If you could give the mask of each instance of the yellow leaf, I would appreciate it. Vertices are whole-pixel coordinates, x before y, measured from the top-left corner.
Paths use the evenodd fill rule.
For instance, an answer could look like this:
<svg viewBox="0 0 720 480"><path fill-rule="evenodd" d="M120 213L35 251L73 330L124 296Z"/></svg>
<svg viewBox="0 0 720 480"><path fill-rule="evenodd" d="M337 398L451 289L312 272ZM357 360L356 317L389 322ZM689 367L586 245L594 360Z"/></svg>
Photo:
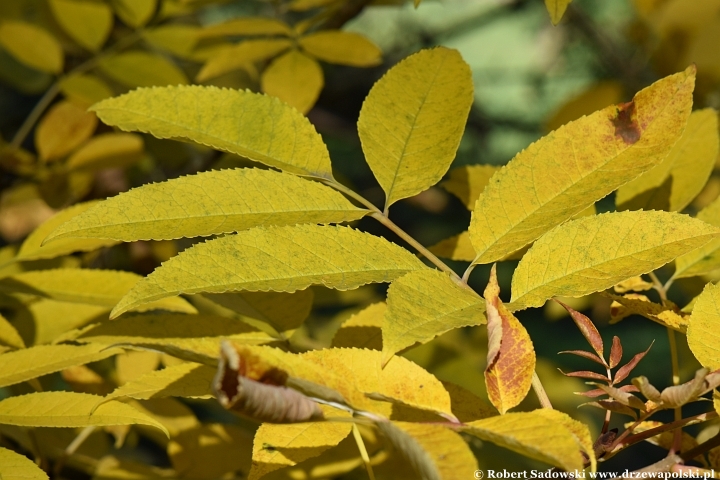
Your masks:
<svg viewBox="0 0 720 480"><path fill-rule="evenodd" d="M470 289L463 289L453 282L448 275L439 271L427 269L408 273L391 284L387 297L387 308L382 328L383 350L382 360L385 365L395 353L418 342L426 343L435 337L455 328L466 326L485 324L483 313L485 309L483 299Z"/></svg>
<svg viewBox="0 0 720 480"><path fill-rule="evenodd" d="M687 329L688 322L688 318L682 315L674 304L670 302L666 305L662 305L651 302L646 296L637 294L627 294L623 296L607 295L614 301L611 305L611 324L616 323L628 316L635 314L640 315L656 322L666 327L685 333Z"/></svg>
<svg viewBox="0 0 720 480"><path fill-rule="evenodd" d="M66 155L90 138L97 125L97 117L72 103L67 101L63 101L56 104L47 112L39 123L35 133L35 145L42 159L46 161L55 160Z"/></svg>
<svg viewBox="0 0 720 480"><path fill-rule="evenodd" d="M518 405L525 397L530 389L535 368L536 359L533 345L528 333L519 321L504 305L499 296L500 291L496 274L496 266L493 265L489 281L484 293L488 331L488 343L487 364L484 375L489 399L502 415L510 409Z"/></svg>
<svg viewBox="0 0 720 480"><path fill-rule="evenodd" d="M99 201L90 201L74 205L57 213L34 230L25 240L21 246L15 258L16 261L34 260L57 257L78 251L92 251L100 248L117 244L119 241L104 239L87 239L67 238L56 241L49 245L41 245L44 239L59 226L99 203Z"/></svg>
<svg viewBox="0 0 720 480"><path fill-rule="evenodd" d="M497 173L476 202L469 231L477 254L476 263L491 263L530 243L553 227L572 217L625 183L661 162L669 152L682 133L690 112L695 74L695 68L691 67L684 72L666 77L636 94L632 102L604 109L570 123L549 134L518 154L511 162Z"/></svg>
<svg viewBox="0 0 720 480"><path fill-rule="evenodd" d="M573 434L577 443L579 450L583 451L587 455L590 460L591 471L595 473L597 466L597 461L594 449L593 441L588 426L570 417L566 414L560 411L553 409L542 409L532 412L566 428Z"/></svg>
<svg viewBox="0 0 720 480"><path fill-rule="evenodd" d="M272 18L254 17L244 17L235 19L209 26L203 28L199 36L204 37L227 36L257 36L255 35L267 36L278 35L291 36L293 32L291 28L283 22Z"/></svg>
<svg viewBox="0 0 720 480"><path fill-rule="evenodd" d="M141 463L125 459L119 459L113 456L104 456L98 460L93 475L93 480L140 480L138 479L150 480L171 479L175 476L175 472Z"/></svg>
<svg viewBox="0 0 720 480"><path fill-rule="evenodd" d="M710 273L720 268L720 239L716 239L709 242L700 248L694 250L676 259L676 269L672 278L679 278L690 277ZM709 224L720 227L720 197L699 212L698 211L697 218Z"/></svg>
<svg viewBox="0 0 720 480"><path fill-rule="evenodd" d="M269 325L276 334L297 328L309 316L312 306L314 295L310 288L292 293L276 292L245 292L214 294L206 294L204 297L240 315L242 320L258 329L262 330L258 324L259 322Z"/></svg>
<svg viewBox="0 0 720 480"><path fill-rule="evenodd" d="M69 100L83 107L87 107L106 98L111 97L113 93L109 86L101 79L91 74L73 74L67 76L60 80L59 85L62 92Z"/></svg>
<svg viewBox="0 0 720 480"><path fill-rule="evenodd" d="M4 480L48 480L48 475L36 465L33 461L26 457L5 448L0 447L0 477Z"/></svg>
<svg viewBox="0 0 720 480"><path fill-rule="evenodd" d="M665 159L658 165L632 181L620 187L616 193L616 203L618 210L661 209L671 211L681 211L698 195L707 181L714 166L718 153L718 123L717 114L712 108L692 112L683 134Z"/></svg>
<svg viewBox="0 0 720 480"><path fill-rule="evenodd" d="M49 4L54 15L64 32L84 48L96 52L101 48L109 36L113 22L112 11L106 4L102 3L89 2L81 0L50 0Z"/></svg>
<svg viewBox="0 0 720 480"><path fill-rule="evenodd" d="M457 261L465 261L469 262L473 261L476 255L470 239L470 235L468 231L465 231L458 235L456 235L441 241L434 245L428 248L435 255Z"/></svg>
<svg viewBox="0 0 720 480"><path fill-rule="evenodd" d="M556 296L578 297L608 288L630 277L650 272L679 256L695 249L718 237L720 230L686 215L657 211L627 211L585 217L560 225L537 240L520 262L513 275L511 304L516 309L542 306L547 299Z"/></svg>
<svg viewBox="0 0 720 480"><path fill-rule="evenodd" d="M115 356L115 378L118 384L122 386L126 383L144 375L155 371L160 363L160 354L157 352L140 350L140 351L131 350Z"/></svg>
<svg viewBox="0 0 720 480"><path fill-rule="evenodd" d="M406 456L417 472L422 474L419 478L428 479L449 480L458 478L460 472L475 472L478 467L476 458L463 438L457 433L443 426L429 424L402 422L395 422L391 424L417 443L417 447L408 451L404 448L400 448L401 453ZM407 445L407 440L397 447ZM381 426L381 430L385 432L388 430Z"/></svg>
<svg viewBox="0 0 720 480"><path fill-rule="evenodd" d="M198 42L198 35L201 29L195 25L179 24L168 24L142 30L143 38L153 45L182 58L190 58L193 54L194 49Z"/></svg>
<svg viewBox="0 0 720 480"><path fill-rule="evenodd" d="M10 397L0 401L0 423L5 424L32 427L75 427L117 425L131 425L136 424L152 426L159 429L169 436L167 429L154 419L130 406L118 401L110 401L103 404L93 411L96 404L103 398L95 395L69 392L41 392L18 396Z"/></svg>
<svg viewBox="0 0 720 480"><path fill-rule="evenodd" d="M526 456L561 468L567 471L583 470L583 459L575 435L565 426L555 418L542 411L509 413L472 422L466 424L461 430L475 436Z"/></svg>
<svg viewBox="0 0 720 480"><path fill-rule="evenodd" d="M139 28L146 24L152 17L155 12L157 5L157 0L111 0L111 3L116 13L124 23L133 28Z"/></svg>
<svg viewBox="0 0 720 480"><path fill-rule="evenodd" d="M320 60L331 63L359 67L368 67L379 65L382 61L382 53L379 47L365 37L357 33L337 30L327 30L313 33L300 37L298 43L306 52Z"/></svg>
<svg viewBox="0 0 720 480"><path fill-rule="evenodd" d="M258 479L267 474L278 469L295 465L303 461L316 456L340 443L350 433L352 426L350 422L345 423L326 421L289 424L273 424L265 423L256 431L253 443L252 464L248 479ZM350 417L347 412L320 405L325 417Z"/></svg>
<svg viewBox="0 0 720 480"><path fill-rule="evenodd" d="M247 430L234 425L214 424L203 424L184 431L172 438L167 447L167 453L177 473L182 478L197 479L222 478L226 473L241 471L246 473L250 470L252 445L251 433Z"/></svg>
<svg viewBox="0 0 720 480"><path fill-rule="evenodd" d="M21 349L25 348L25 343L13 325L4 317L0 313L0 345L4 345L16 349Z"/></svg>
<svg viewBox="0 0 720 480"><path fill-rule="evenodd" d="M176 438L178 435L191 430L200 426L200 423L191 409L183 403L171 397L157 398L139 401L133 400L126 400L125 402L136 410L148 416L163 426L170 433L169 438ZM156 429L142 428L144 434L152 438L155 443L164 446L168 444L167 433L164 437ZM99 408L98 403L93 408ZM98 401L102 400L102 396Z"/></svg>
<svg viewBox="0 0 720 480"><path fill-rule="evenodd" d="M66 345L49 345L37 346L6 353L0 355L0 386L8 386L61 370L70 366L80 365L104 359L121 352L119 349L109 349L106 345L91 344L82 346Z"/></svg>
<svg viewBox="0 0 720 480"><path fill-rule="evenodd" d="M545 4L548 11L550 15L551 21L553 25L557 25L562 18L568 6L572 0L545 0Z"/></svg>
<svg viewBox="0 0 720 480"><path fill-rule="evenodd" d="M412 362L402 357L396 357L383 368L381 364L382 352L356 348L341 348L310 351L299 355L304 360L315 363L326 372L332 372L343 382L338 385L324 383L325 385L339 392L349 401L352 394L358 402L357 394L350 391L372 394L412 407L436 412L454 420L451 409L450 396L438 379L428 372ZM363 408L364 404L373 409L373 403L365 399L361 405L351 404L357 408Z"/></svg>
<svg viewBox="0 0 720 480"><path fill-rule="evenodd" d="M707 283L701 295L697 297L689 322L687 333L687 341L692 352L701 364L713 370L720 368L720 331L717 326L720 321L720 286Z"/></svg>
<svg viewBox="0 0 720 480"><path fill-rule="evenodd" d="M221 292L236 290L293 292L317 283L338 290L353 289L368 283L388 282L410 271L426 268L419 259L406 250L381 238L346 227L306 225L288 227L258 227L195 245L167 261L135 286L116 306L110 316L115 317L128 310L151 301L184 293ZM194 271L191 277L180 272Z"/></svg>
<svg viewBox="0 0 720 480"><path fill-rule="evenodd" d="M377 350L382 350L382 335L381 328L387 307L386 302L378 302L370 305L356 313L346 320L334 335L332 342L332 347L339 348L349 348L353 347Z"/></svg>
<svg viewBox="0 0 720 480"><path fill-rule="evenodd" d="M272 58L288 49L292 46L292 41L285 39L259 39L255 40L247 40L228 48L223 48L216 54L210 57L196 76L196 82L202 82L229 72L243 68L247 65L266 60Z"/></svg>
<svg viewBox="0 0 720 480"><path fill-rule="evenodd" d="M491 177L499 170L499 167L492 165L467 165L450 170L448 179L441 182L440 186L460 199L467 208L472 211L476 201L489 182Z"/></svg>
<svg viewBox="0 0 720 480"><path fill-rule="evenodd" d="M152 314L127 316L113 321L105 321L82 330L74 339L79 342L89 342L108 345L116 344L147 345L169 345L193 350L197 353L207 353L211 356L217 358L221 339L228 338L240 343L267 343L273 341L272 337L234 319L207 315Z"/></svg>
<svg viewBox="0 0 720 480"><path fill-rule="evenodd" d="M159 138L185 138L207 146L239 155L293 173L332 179L330 158L326 147L310 122L295 110L274 98L248 92L196 86L138 89L128 94L103 101L92 108L104 122L126 131L135 130L151 134ZM227 115L217 116L219 110L226 111Z"/></svg>
<svg viewBox="0 0 720 480"><path fill-rule="evenodd" d="M109 312L109 307L56 301L49 299L41 298L31 302L27 307L32 316L32 326L30 330L34 332L32 344L36 345L48 343L57 343L56 339L70 330L82 327L93 322L108 318Z"/></svg>
<svg viewBox="0 0 720 480"><path fill-rule="evenodd" d="M93 138L68 158L66 165L68 170L98 170L108 168L123 168L131 165L142 159L144 152L144 144L141 135L127 133L108 133L99 135Z"/></svg>
<svg viewBox="0 0 720 480"><path fill-rule="evenodd" d="M60 44L52 35L42 28L26 22L5 20L0 26L0 45L13 57L24 65L43 72L54 74L58 74L62 72L64 59L62 49Z"/></svg>
<svg viewBox="0 0 720 480"><path fill-rule="evenodd" d="M166 397L212 398L212 381L217 369L207 366L188 362L167 367L161 370L148 373L126 383L116 389L105 398L109 399L127 397L141 400Z"/></svg>
<svg viewBox="0 0 720 480"><path fill-rule="evenodd" d="M136 284L141 277L134 273L122 271L83 269L55 269L25 272L5 278L0 281L0 291L15 292L41 296L62 301L82 303L93 305L113 307L122 296ZM163 309L172 311L193 313L196 309L180 298L171 298L148 305L140 310L157 309Z"/></svg>
<svg viewBox="0 0 720 480"><path fill-rule="evenodd" d="M367 162L386 194L385 210L396 201L420 193L436 183L446 172L456 153L473 98L473 88L471 71L458 52L441 47L411 55L389 70L373 87L363 104L358 122L358 131Z"/></svg>
<svg viewBox="0 0 720 480"><path fill-rule="evenodd" d="M116 81L130 87L144 87L174 85L183 85L189 82L184 72L164 57L156 54L137 50L125 52L107 57L101 58L98 65L101 71Z"/></svg>
<svg viewBox="0 0 720 480"><path fill-rule="evenodd" d="M314 105L324 84L323 73L319 64L312 58L299 51L293 49L274 60L264 71L261 78L261 84L263 92L276 97L295 108L302 113L307 113Z"/></svg>
<svg viewBox="0 0 720 480"><path fill-rule="evenodd" d="M618 81L602 81L592 85L588 88L570 99L559 108L546 122L546 127L547 131L552 131L557 129L563 125L611 105L619 103L622 99L623 91L623 85Z"/></svg>
<svg viewBox="0 0 720 480"><path fill-rule="evenodd" d="M158 184L147 185L107 200L93 209L61 226L48 239L75 237L96 237L127 241L143 239L169 239L235 232L258 226L287 225L302 223L337 223L359 219L369 212L356 207L343 196L329 187L291 175L269 170L247 169L204 172Z"/></svg>

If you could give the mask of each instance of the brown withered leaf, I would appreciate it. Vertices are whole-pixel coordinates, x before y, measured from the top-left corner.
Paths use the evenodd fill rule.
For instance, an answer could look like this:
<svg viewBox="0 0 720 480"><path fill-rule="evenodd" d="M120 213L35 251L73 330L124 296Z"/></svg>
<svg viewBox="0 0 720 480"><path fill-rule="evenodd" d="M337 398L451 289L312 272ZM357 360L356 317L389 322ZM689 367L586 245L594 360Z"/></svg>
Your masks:
<svg viewBox="0 0 720 480"><path fill-rule="evenodd" d="M652 302L649 298L644 295L631 293L621 296L605 293L604 295L613 300L611 307L611 317L610 324L616 323L631 315L639 315L665 326L683 333L687 332L688 319L675 304L669 301L665 301L662 305Z"/></svg>
<svg viewBox="0 0 720 480"><path fill-rule="evenodd" d="M606 366L604 360L600 357L593 353L581 350L572 350L570 351L561 351L557 353L562 354L571 354L579 356L593 361L601 365Z"/></svg>
<svg viewBox="0 0 720 480"><path fill-rule="evenodd" d="M633 418L633 419L637 419L637 415L635 411L631 408L617 401L611 400L599 400L594 402L590 402L580 405L583 406L592 406L606 410L616 413L627 415Z"/></svg>
<svg viewBox="0 0 720 480"><path fill-rule="evenodd" d="M706 368L698 369L693 379L682 384L666 388L662 391L660 395L663 407L670 408L676 408L686 404L695 400L706 390L706 385L705 378L710 371Z"/></svg>
<svg viewBox="0 0 720 480"><path fill-rule="evenodd" d="M610 354L609 363L610 369L614 368L618 365L622 358L623 350L621 342L618 336L614 336Z"/></svg>
<svg viewBox="0 0 720 480"><path fill-rule="evenodd" d="M643 352L637 354L627 363L623 366L618 369L613 380L613 385L622 382L631 372L644 357L647 354L654 343L654 339L650 346Z"/></svg>
<svg viewBox="0 0 720 480"><path fill-rule="evenodd" d="M592 383L601 389L612 398L623 405L645 411L645 404L637 397L626 391L619 388L609 386L600 384L596 384Z"/></svg>
<svg viewBox="0 0 720 480"><path fill-rule="evenodd" d="M595 372L589 371L577 371L568 373L564 372L560 369L557 369L564 375L570 377L586 378L587 379L603 381L610 382L609 378L604 375Z"/></svg>
<svg viewBox="0 0 720 480"><path fill-rule="evenodd" d="M594 389L584 392L573 392L577 395L584 396L590 398L594 398L608 394L604 390L600 389ZM623 392L639 392L638 388L633 385L624 385L618 389Z"/></svg>
<svg viewBox="0 0 720 480"><path fill-rule="evenodd" d="M503 304L499 297L499 287L496 274L496 265L493 265L489 281L484 293L486 304L486 314L488 322L488 362L484 373L489 399L502 415L509 409L519 404L527 394L530 388L535 367L536 359L533 345L528 333L519 321Z"/></svg>
<svg viewBox="0 0 720 480"><path fill-rule="evenodd" d="M603 344L602 338L594 324L588 317L556 299L554 300L566 309L581 332L588 342L598 355L601 358L603 358L604 345Z"/></svg>
<svg viewBox="0 0 720 480"><path fill-rule="evenodd" d="M632 383L639 389L640 393L648 399L655 403L661 403L661 395L659 391L653 386L645 376L641 376L636 378L632 379Z"/></svg>
<svg viewBox="0 0 720 480"><path fill-rule="evenodd" d="M221 346L221 353L217 373L213 382L213 387L216 397L223 407L245 416L264 422L273 423L292 423L323 419L323 414L316 402L297 391L284 386L288 378L287 373L266 363L256 356L241 347L237 347L225 340Z"/></svg>

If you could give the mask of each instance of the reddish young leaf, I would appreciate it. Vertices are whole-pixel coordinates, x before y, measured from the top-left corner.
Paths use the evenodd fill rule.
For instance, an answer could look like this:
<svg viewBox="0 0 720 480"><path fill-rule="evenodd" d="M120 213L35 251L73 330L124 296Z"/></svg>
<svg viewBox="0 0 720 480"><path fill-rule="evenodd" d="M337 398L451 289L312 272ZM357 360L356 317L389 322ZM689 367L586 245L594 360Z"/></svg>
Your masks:
<svg viewBox="0 0 720 480"><path fill-rule="evenodd" d="M610 379L604 375L595 372L589 371L578 371L566 373L559 369L558 370L564 375L570 377L575 377L584 378L603 381L610 382Z"/></svg>
<svg viewBox="0 0 720 480"><path fill-rule="evenodd" d="M604 366L607 366L602 358L593 353L581 350L572 350L570 351L561 351L557 353L562 354L571 354L579 356L588 359L597 363Z"/></svg>
<svg viewBox="0 0 720 480"><path fill-rule="evenodd" d="M488 284L485 290L486 312L488 323L488 362L485 372L485 378L489 399L498 410L503 414L509 409L519 404L526 395L530 388L536 361L534 349L530 338L526 330L513 314L508 311L499 298L499 288L496 275L496 265L492 269Z"/></svg>
<svg viewBox="0 0 720 480"><path fill-rule="evenodd" d="M595 398L601 396L606 395L606 391L599 389L595 389L584 392L574 392L574 394L584 396L590 398Z"/></svg>
<svg viewBox="0 0 720 480"><path fill-rule="evenodd" d="M598 331L592 321L588 317L556 299L554 300L565 308L571 316L579 329L588 342L597 353L600 358L603 358L603 353L604 347L602 339Z"/></svg>
<svg viewBox="0 0 720 480"><path fill-rule="evenodd" d="M323 419L323 415L317 403L308 397L295 390L283 386L288 377L286 372L268 365L253 354L235 348L229 341L223 341L221 348L221 354L217 373L213 382L213 386L216 396L223 407L259 421L271 423L292 423ZM253 378L249 378L246 374L250 374Z"/></svg>
<svg viewBox="0 0 720 480"><path fill-rule="evenodd" d="M615 384L622 382L626 378L642 359L647 354L654 343L654 339L653 341L646 351L636 354L628 363L623 366L616 372L613 382Z"/></svg>
<svg viewBox="0 0 720 480"><path fill-rule="evenodd" d="M623 350L619 337L614 336L610 354L609 364L610 368L614 368L618 365L622 358Z"/></svg>

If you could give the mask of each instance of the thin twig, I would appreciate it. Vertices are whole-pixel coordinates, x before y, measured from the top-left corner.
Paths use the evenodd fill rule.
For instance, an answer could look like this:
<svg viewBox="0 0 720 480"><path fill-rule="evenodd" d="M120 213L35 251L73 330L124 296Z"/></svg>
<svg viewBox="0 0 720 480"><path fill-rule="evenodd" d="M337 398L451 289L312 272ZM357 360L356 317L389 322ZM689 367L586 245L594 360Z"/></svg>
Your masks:
<svg viewBox="0 0 720 480"><path fill-rule="evenodd" d="M370 480L375 480L375 478L369 456L363 440L357 425L353 422L352 428L353 436L359 449L362 460L364 464Z"/></svg>
<svg viewBox="0 0 720 480"><path fill-rule="evenodd" d="M535 370L532 377L532 387L535 392L542 407L543 408L554 409L547 394Z"/></svg>

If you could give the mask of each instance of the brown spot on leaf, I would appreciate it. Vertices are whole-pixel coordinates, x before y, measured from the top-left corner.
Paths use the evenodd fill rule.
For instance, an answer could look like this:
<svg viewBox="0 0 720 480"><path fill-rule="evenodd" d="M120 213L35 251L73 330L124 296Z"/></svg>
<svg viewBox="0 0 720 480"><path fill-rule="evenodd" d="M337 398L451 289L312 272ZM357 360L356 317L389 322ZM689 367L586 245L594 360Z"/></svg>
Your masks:
<svg viewBox="0 0 720 480"><path fill-rule="evenodd" d="M633 101L617 105L617 116L610 120L615 128L615 135L621 138L626 144L630 145L635 143L640 139L641 133L635 118L633 118L635 110L635 105Z"/></svg>

